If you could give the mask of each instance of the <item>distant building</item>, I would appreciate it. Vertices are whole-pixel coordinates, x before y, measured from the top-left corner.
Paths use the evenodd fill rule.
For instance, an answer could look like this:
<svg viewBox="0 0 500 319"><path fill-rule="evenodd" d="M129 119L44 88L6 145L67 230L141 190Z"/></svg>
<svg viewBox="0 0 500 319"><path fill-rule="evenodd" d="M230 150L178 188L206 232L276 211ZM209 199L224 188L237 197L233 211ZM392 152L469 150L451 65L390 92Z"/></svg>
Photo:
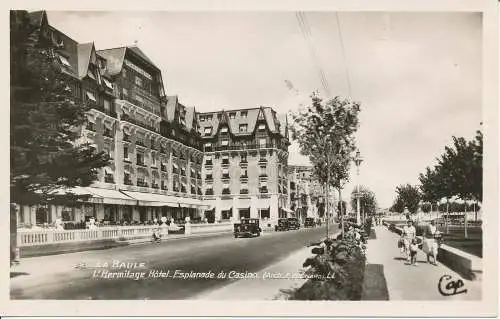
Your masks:
<svg viewBox="0 0 500 319"><path fill-rule="evenodd" d="M303 220L307 217L319 217L319 210L320 204L324 202L324 193L323 189L317 180L316 181L313 175L313 166L290 165L288 168L288 173L292 184L291 187L292 191L291 200L291 206L296 213L297 217Z"/></svg>

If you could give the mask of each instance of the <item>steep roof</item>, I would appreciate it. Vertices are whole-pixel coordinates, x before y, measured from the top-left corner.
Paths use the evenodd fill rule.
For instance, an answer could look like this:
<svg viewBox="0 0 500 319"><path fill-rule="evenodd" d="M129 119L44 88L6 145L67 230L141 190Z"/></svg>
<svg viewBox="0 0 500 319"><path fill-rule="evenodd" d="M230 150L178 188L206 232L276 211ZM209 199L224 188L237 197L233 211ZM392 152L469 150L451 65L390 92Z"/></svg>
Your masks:
<svg viewBox="0 0 500 319"><path fill-rule="evenodd" d="M193 107L186 107L186 128L190 131L193 127L195 116L195 108Z"/></svg>
<svg viewBox="0 0 500 319"><path fill-rule="evenodd" d="M31 24L32 24L39 27L41 26L44 19L47 19L46 12L44 11L33 11L35 12L31 12L27 13L29 14Z"/></svg>
<svg viewBox="0 0 500 319"><path fill-rule="evenodd" d="M280 133L283 137L287 137L288 135L288 118L286 113L282 113L277 115L277 120L279 121L280 125Z"/></svg>
<svg viewBox="0 0 500 319"><path fill-rule="evenodd" d="M148 63L150 64L157 69L159 69L149 57L138 47L134 45L135 46L128 46L127 48L134 52L136 54Z"/></svg>
<svg viewBox="0 0 500 319"><path fill-rule="evenodd" d="M166 120L169 122L174 122L175 112L178 102L178 97L176 96L167 96L167 104L165 110L165 114Z"/></svg>
<svg viewBox="0 0 500 319"><path fill-rule="evenodd" d="M207 127L212 127L212 132L209 137L215 136L219 130L220 125L227 120L228 127L231 133L236 136L244 136L253 134L256 128L256 124L261 111L269 129L273 133L281 134L285 132L282 127L286 127L285 123L279 124L278 119L276 119L275 112L269 107L261 107L258 108L234 110L226 111L224 110L216 112L198 113L197 117L200 128L200 133L205 137L204 130ZM240 125L245 124L247 125L247 132L240 132ZM241 115L242 112L247 112L246 116ZM235 113L234 118L231 118L231 113ZM200 121L200 117L204 117L204 121ZM206 117L212 115L211 119ZM220 115L222 119L218 119ZM278 127L281 129L278 131Z"/></svg>
<svg viewBox="0 0 500 319"><path fill-rule="evenodd" d="M82 78L86 76L92 51L94 48L94 44L92 43L85 43L83 44L78 44L77 46L78 58L78 78Z"/></svg>
<svg viewBox="0 0 500 319"><path fill-rule="evenodd" d="M101 56L107 60L106 62L109 75L113 76L119 74L121 71L124 58L125 57L126 47L119 47L121 48L116 48L100 50L97 51L97 54Z"/></svg>

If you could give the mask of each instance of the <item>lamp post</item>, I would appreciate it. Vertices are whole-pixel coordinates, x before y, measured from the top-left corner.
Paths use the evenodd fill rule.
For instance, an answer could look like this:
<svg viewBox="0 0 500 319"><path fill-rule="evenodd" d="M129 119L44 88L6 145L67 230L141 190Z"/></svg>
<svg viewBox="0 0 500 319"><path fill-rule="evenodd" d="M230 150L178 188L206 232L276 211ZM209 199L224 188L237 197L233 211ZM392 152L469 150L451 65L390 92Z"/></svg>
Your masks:
<svg viewBox="0 0 500 319"><path fill-rule="evenodd" d="M359 225L361 224L360 215L360 203L359 184L359 168L362 162L363 162L363 158L361 157L359 149L358 149L355 156L354 161L357 168L357 193L356 191L357 203L356 211L357 217L357 224Z"/></svg>

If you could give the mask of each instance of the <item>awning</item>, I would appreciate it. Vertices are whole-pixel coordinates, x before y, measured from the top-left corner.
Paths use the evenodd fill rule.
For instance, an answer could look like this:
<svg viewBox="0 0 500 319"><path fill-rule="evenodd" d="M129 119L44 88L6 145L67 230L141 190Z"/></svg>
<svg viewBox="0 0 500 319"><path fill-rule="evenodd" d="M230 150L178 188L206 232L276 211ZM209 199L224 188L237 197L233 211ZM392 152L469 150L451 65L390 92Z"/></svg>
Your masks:
<svg viewBox="0 0 500 319"><path fill-rule="evenodd" d="M104 189L92 187L86 188L92 193L98 197L102 197L104 204L108 204L129 205L135 205L138 203L135 199L128 196L116 190L110 189Z"/></svg>
<svg viewBox="0 0 500 319"><path fill-rule="evenodd" d="M178 207L178 198L173 196L149 193L145 193L129 191L124 191L122 192L137 200L137 204L141 206L153 206L158 207L165 206L174 207Z"/></svg>
<svg viewBox="0 0 500 319"><path fill-rule="evenodd" d="M281 207L282 209L283 210L288 213L293 213L295 212L287 208L283 207Z"/></svg>
<svg viewBox="0 0 500 319"><path fill-rule="evenodd" d="M232 199L230 200L221 200L221 202L220 206L217 207L219 207L221 211L230 209L231 208L233 204L233 200Z"/></svg>
<svg viewBox="0 0 500 319"><path fill-rule="evenodd" d="M97 203L101 203L103 202L101 197L97 196L89 191L86 187L78 187L80 186L76 187L65 189L60 188L49 193L52 195L59 195L63 196L69 194L67 193L73 194L79 196L92 196L86 200L86 202ZM35 193L42 193L39 191L35 191Z"/></svg>

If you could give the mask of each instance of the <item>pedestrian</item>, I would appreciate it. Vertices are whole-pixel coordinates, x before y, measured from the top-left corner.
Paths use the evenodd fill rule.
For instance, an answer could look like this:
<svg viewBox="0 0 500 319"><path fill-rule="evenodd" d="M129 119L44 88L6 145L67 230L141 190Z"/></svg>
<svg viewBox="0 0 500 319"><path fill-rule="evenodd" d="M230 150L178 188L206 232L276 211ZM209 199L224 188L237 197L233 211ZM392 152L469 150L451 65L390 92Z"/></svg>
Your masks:
<svg viewBox="0 0 500 319"><path fill-rule="evenodd" d="M403 229L401 238L403 239L404 251L406 255L406 259L409 263L410 261L410 246L412 242L416 237L416 230L411 220L407 220L407 225L405 225Z"/></svg>
<svg viewBox="0 0 500 319"><path fill-rule="evenodd" d="M425 240L424 238L423 249L424 253L426 253L427 257L427 262L436 266L437 266L437 258L439 247L439 240L441 237L441 235L435 224L435 220L432 220L426 230L424 234ZM433 260L431 261L431 256Z"/></svg>
<svg viewBox="0 0 500 319"><path fill-rule="evenodd" d="M414 238L411 243L409 248L410 250L410 264L417 267L416 260L418 249L418 245L417 240L418 239Z"/></svg>

